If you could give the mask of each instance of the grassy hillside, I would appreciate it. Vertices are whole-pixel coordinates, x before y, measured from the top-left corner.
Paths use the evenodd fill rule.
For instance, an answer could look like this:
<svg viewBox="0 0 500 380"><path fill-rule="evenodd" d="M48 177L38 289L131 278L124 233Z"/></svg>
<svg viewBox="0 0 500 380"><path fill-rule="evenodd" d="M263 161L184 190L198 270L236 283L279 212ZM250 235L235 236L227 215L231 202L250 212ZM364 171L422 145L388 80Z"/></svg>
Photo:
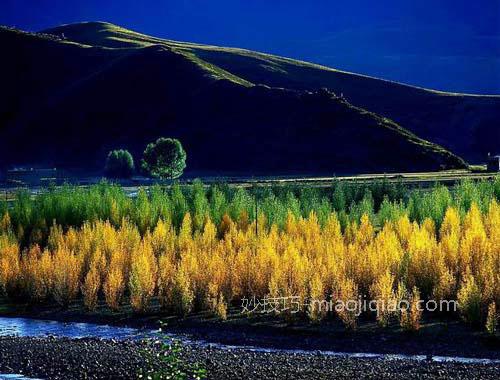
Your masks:
<svg viewBox="0 0 500 380"><path fill-rule="evenodd" d="M0 98L0 163L5 164L47 163L67 167L100 168L108 150L119 147L128 148L138 158L146 144L159 136L173 136L181 139L188 153L189 171L225 174L326 174L359 172L425 170L464 167L464 161L439 146L422 139L388 119L357 107L327 91L302 91L265 86L212 62L199 52L219 51L215 48L155 40L108 24L91 23L76 25L49 31L54 36L31 34L4 28L0 30L0 43L9 54L0 61L0 78L3 86Z"/></svg>
<svg viewBox="0 0 500 380"><path fill-rule="evenodd" d="M341 71L313 64L241 49L226 48L165 40L148 36L124 29L108 23L84 23L63 26L46 31L58 35L64 34L68 39L88 44L117 48L130 47L142 47L154 44L160 44L189 52L202 59L252 83L294 89L309 90L326 87L339 94L343 94L348 101L353 104L389 118L421 137L439 144L471 161L484 161L488 152L500 152L500 96L479 96L447 93L424 89ZM498 77L491 80L500 80Z"/></svg>

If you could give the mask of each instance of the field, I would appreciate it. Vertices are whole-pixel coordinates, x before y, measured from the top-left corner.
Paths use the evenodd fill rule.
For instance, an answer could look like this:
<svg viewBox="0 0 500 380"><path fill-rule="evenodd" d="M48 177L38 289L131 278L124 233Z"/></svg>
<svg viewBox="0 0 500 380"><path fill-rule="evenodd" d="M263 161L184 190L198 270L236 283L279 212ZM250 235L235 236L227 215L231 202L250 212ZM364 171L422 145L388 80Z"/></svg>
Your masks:
<svg viewBox="0 0 500 380"><path fill-rule="evenodd" d="M20 190L13 201L0 203L0 287L10 302L34 306L54 303L64 308L79 299L89 312L102 303L115 312L130 306L138 315L152 312L152 304L156 314L185 316L202 311L224 321L231 312L264 313L289 322L303 321L315 324L336 318L349 330L356 330L360 317L376 320L381 328L396 321L404 331L419 330L422 313L417 307L419 301L457 300L460 309L436 314L438 318L462 319L469 325L495 333L496 307L499 303L500 235L500 177L478 181L464 180L451 187L436 185L428 189L410 188L400 181L345 182L336 180L325 187L307 187L288 184L246 187L217 184L206 186L198 180L189 185L140 189L136 197L130 197L120 186L103 183L86 188L67 186L52 188L34 197ZM379 302L375 310L325 310L321 301L347 302L361 298ZM406 301L409 308L390 311L383 304ZM268 302L266 311L256 300Z"/></svg>

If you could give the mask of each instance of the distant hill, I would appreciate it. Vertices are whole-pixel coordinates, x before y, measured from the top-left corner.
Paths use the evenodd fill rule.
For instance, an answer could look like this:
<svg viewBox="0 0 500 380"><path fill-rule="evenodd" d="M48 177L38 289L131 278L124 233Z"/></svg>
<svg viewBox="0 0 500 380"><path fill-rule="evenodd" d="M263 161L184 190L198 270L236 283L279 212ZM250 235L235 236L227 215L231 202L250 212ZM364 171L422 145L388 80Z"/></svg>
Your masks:
<svg viewBox="0 0 500 380"><path fill-rule="evenodd" d="M387 118L363 109L350 93L344 92L347 100L319 87L340 88L342 84L352 82L352 90L371 93L375 103L397 89L403 94L424 94L435 100L450 97L459 100L472 98L448 96L364 77L339 72L314 65L242 50L213 47L155 39L105 23L84 23L58 27L37 35L1 27L0 40L5 53L0 63L2 90L0 97L0 163L4 165L42 162L64 167L101 168L107 151L120 147L127 148L138 158L147 143L160 136L179 137L188 152L188 169L192 172L227 174L314 174L422 170L465 167L464 160L440 146L421 138ZM495 103L497 98L478 98L483 101ZM427 116L438 110L433 102ZM360 99L371 98L365 93Z"/></svg>
<svg viewBox="0 0 500 380"><path fill-rule="evenodd" d="M500 151L500 96L484 96L446 93L429 90L337 70L313 64L246 50L202 45L159 39L134 32L106 23L82 23L63 26L48 30L49 33L64 34L68 39L93 46L120 47L143 47L152 44L160 44L190 52L200 58L252 83L292 89L315 89L326 86L338 94L342 93L350 103L389 118L421 137L441 145L470 161L484 161L488 152ZM500 80L497 76L491 80Z"/></svg>

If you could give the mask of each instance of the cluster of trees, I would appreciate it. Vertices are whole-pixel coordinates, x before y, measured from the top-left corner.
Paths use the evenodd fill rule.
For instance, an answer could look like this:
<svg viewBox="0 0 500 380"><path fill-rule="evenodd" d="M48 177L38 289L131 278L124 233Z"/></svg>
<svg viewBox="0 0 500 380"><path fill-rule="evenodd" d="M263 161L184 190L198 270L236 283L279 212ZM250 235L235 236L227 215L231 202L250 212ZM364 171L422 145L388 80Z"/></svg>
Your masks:
<svg viewBox="0 0 500 380"><path fill-rule="evenodd" d="M338 317L349 328L356 328L358 313L342 310L331 313L306 300L357 300L360 295L369 295L368 299L406 300L411 308L395 314L385 309L378 310L376 317L382 327L393 319L398 319L402 327L409 330L418 329L421 313L416 306L420 300L459 300L460 315L469 323L487 325L493 332L496 325L496 306L500 301L500 207L494 198L483 211L474 201L466 214L452 206L446 207L440 227L428 216L420 223L413 221L405 214L385 223L377 229L371 222L368 214L363 214L359 221L352 221L343 229L336 212L329 213L322 225L314 210L305 218L288 212L284 226L280 228L259 214L259 230L246 216L235 219L224 213L217 226L207 210L200 222L189 211L184 214L178 230L170 221L160 218L154 226L141 231L140 226L125 219L116 227L109 221L85 222L81 228L52 226L45 246L34 244L22 249L7 212L0 221L0 289L14 301L43 302L52 299L64 306L81 296L87 309L94 310L102 301L111 309L118 310L123 303L130 303L136 312L147 311L152 297L157 297L167 312L184 315L194 310L207 310L224 319L230 305L240 306L243 298L285 297L298 296L302 300L298 314L284 312L287 319L306 315L311 321L318 322L327 317Z"/></svg>
<svg viewBox="0 0 500 380"><path fill-rule="evenodd" d="M155 142L148 144L143 154L143 158L141 161L141 169L147 174L155 178L170 179L174 179L181 176L186 166L186 153L179 140L170 138L158 138ZM126 150L121 149L109 152L105 165L105 174L110 178L130 178L135 171L135 164L132 155Z"/></svg>

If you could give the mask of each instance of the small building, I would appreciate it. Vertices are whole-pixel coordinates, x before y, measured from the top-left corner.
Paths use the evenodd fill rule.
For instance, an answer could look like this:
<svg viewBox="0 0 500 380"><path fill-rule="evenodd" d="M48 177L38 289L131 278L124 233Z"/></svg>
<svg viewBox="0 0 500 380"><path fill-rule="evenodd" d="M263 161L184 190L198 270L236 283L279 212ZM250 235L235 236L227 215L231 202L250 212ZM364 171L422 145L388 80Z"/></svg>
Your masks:
<svg viewBox="0 0 500 380"><path fill-rule="evenodd" d="M489 154L488 158L487 167L487 171L490 172L500 172L500 155L490 156Z"/></svg>

